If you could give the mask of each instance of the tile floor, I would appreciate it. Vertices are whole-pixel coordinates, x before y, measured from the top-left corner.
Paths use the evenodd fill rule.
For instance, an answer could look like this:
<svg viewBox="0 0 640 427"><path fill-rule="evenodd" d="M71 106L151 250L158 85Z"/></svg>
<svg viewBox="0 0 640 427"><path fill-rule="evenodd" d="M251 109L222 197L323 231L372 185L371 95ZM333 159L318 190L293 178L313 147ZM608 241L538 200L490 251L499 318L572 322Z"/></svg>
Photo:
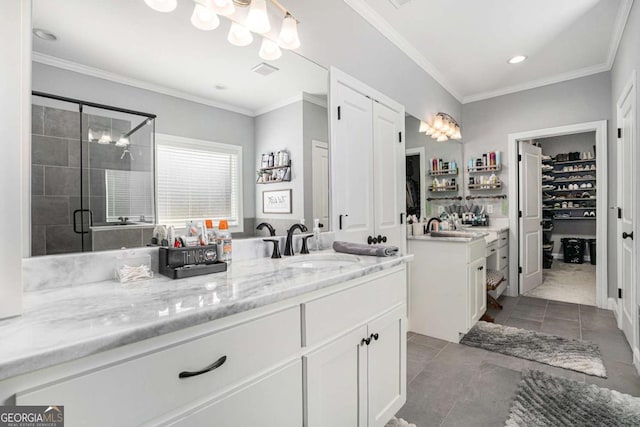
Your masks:
<svg viewBox="0 0 640 427"><path fill-rule="evenodd" d="M613 389L640 397L640 378L632 364L632 353L622 333L617 327L612 312L588 306L551 301L523 296L515 298L507 297L500 298L505 308L501 311L490 310L498 323L592 341L599 344L609 378L603 379L526 360L452 343L421 335L410 333L408 337L407 392L407 402L396 415L421 427L438 426L474 427L489 426L503 426L508 416L511 403L523 369L536 369L552 374Z"/></svg>
<svg viewBox="0 0 640 427"><path fill-rule="evenodd" d="M572 303L595 306L596 302L596 266L589 263L579 264L575 264L565 263L560 260L553 260L552 269L543 269L543 283L525 295L528 296Z"/></svg>

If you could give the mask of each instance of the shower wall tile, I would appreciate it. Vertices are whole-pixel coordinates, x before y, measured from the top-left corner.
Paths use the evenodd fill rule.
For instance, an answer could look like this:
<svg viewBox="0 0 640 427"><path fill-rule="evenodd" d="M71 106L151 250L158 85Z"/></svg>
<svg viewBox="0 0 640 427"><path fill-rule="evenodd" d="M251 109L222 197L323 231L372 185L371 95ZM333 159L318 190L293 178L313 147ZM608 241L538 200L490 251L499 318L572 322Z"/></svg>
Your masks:
<svg viewBox="0 0 640 427"><path fill-rule="evenodd" d="M77 112L45 107L44 110L44 135L73 139L79 139L79 113Z"/></svg>
<svg viewBox="0 0 640 427"><path fill-rule="evenodd" d="M90 171L90 182L91 196L106 196L105 177L105 169L96 169L92 168Z"/></svg>
<svg viewBox="0 0 640 427"><path fill-rule="evenodd" d="M43 135L44 131L44 124L43 126L44 118L44 106L32 105L32 115L31 119L32 127L32 134Z"/></svg>
<svg viewBox="0 0 640 427"><path fill-rule="evenodd" d="M93 216L94 224L105 223L106 221L106 199L104 196L100 197L95 197L91 196L90 199L90 208L93 212Z"/></svg>
<svg viewBox="0 0 640 427"><path fill-rule="evenodd" d="M74 232L72 225L53 225L46 227L46 251L47 255L65 253L78 252L82 250L81 235Z"/></svg>
<svg viewBox="0 0 640 427"><path fill-rule="evenodd" d="M31 165L31 192L32 196L40 196L44 195L44 166L38 165Z"/></svg>
<svg viewBox="0 0 640 427"><path fill-rule="evenodd" d="M131 170L131 160L129 156L125 156L122 160L121 157L123 152L123 148L112 145L104 145L95 143L91 143L89 151L89 160L91 168L121 170Z"/></svg>
<svg viewBox="0 0 640 427"><path fill-rule="evenodd" d="M45 194L49 196L59 195L70 196L76 196L80 194L80 168L51 167L47 166L45 169Z"/></svg>
<svg viewBox="0 0 640 427"><path fill-rule="evenodd" d="M46 226L42 225L33 225L31 235L31 256L37 256L46 255Z"/></svg>
<svg viewBox="0 0 640 427"><path fill-rule="evenodd" d="M67 140L62 138L33 135L32 138L32 164L55 166L69 166L69 149Z"/></svg>
<svg viewBox="0 0 640 427"><path fill-rule="evenodd" d="M138 124L132 125L132 122L128 120L123 120L113 118L115 119L111 119L111 127L113 136L119 138L121 134L129 132L132 128ZM140 123L144 119L140 118Z"/></svg>
<svg viewBox="0 0 640 427"><path fill-rule="evenodd" d="M99 132L106 131L111 132L111 119L107 117L103 117L90 114L87 114L87 123L88 127L92 129L92 131L101 131ZM95 135L98 136L100 135Z"/></svg>
<svg viewBox="0 0 640 427"><path fill-rule="evenodd" d="M142 247L142 228L126 228L124 229L119 229L98 231L93 233L93 248L95 251L102 250L119 249L123 247L129 248Z"/></svg>
<svg viewBox="0 0 640 427"><path fill-rule="evenodd" d="M67 140L68 148L68 155L69 153L68 163L70 167L80 167L80 148L79 144L77 140ZM88 161L89 157L89 142L82 142L82 157L83 163L85 167L89 167Z"/></svg>
<svg viewBox="0 0 640 427"><path fill-rule="evenodd" d="M31 209L32 223L34 225L69 224L70 224L69 207L69 197L33 196Z"/></svg>

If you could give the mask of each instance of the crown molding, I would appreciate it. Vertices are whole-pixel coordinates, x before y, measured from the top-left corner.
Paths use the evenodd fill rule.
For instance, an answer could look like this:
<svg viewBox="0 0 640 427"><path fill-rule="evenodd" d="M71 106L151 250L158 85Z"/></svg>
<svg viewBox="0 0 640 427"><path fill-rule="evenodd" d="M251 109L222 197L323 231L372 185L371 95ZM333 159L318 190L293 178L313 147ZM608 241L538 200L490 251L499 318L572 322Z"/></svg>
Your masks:
<svg viewBox="0 0 640 427"><path fill-rule="evenodd" d="M607 63L587 67L577 70L520 84L502 88L491 91L476 94L464 97L462 103L465 104L479 101L501 96L515 93L575 79L608 71L612 68Z"/></svg>
<svg viewBox="0 0 640 427"><path fill-rule="evenodd" d="M610 70L613 67L619 46L621 42L626 25L628 21L628 18L632 8L634 0L622 0L614 26L614 33L613 33L607 61Z"/></svg>
<svg viewBox="0 0 640 427"><path fill-rule="evenodd" d="M306 92L303 92L302 97L303 100L311 103L324 108L327 108L328 106L326 99L324 99L318 96L310 94Z"/></svg>
<svg viewBox="0 0 640 427"><path fill-rule="evenodd" d="M303 99L303 94L301 93L273 104L262 107L254 111L254 116L259 116L278 109L297 102L301 102Z"/></svg>
<svg viewBox="0 0 640 427"><path fill-rule="evenodd" d="M241 114L253 117L257 114L252 110L218 102L210 99L198 96L157 84L141 80L131 78L115 73L73 62L56 57L36 52L32 52L32 60L39 63L98 78L121 84L138 88L174 97L209 106Z"/></svg>
<svg viewBox="0 0 640 427"><path fill-rule="evenodd" d="M352 9L368 22L419 66L457 100L462 102L462 96L441 72L405 38L396 30L381 16L363 0L344 0Z"/></svg>

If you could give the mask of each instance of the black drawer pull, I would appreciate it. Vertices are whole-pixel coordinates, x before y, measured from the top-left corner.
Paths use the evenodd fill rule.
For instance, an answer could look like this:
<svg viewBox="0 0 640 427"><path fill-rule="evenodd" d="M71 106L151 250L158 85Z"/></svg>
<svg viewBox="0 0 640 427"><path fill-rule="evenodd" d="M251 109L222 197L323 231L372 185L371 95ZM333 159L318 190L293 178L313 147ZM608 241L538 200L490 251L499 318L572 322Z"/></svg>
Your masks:
<svg viewBox="0 0 640 427"><path fill-rule="evenodd" d="M495 252L496 251L495 247L494 249L491 249L491 252Z"/></svg>
<svg viewBox="0 0 640 427"><path fill-rule="evenodd" d="M372 338L377 341L379 338L379 334L377 333L373 333L375 334L371 334L370 337L371 338Z"/></svg>
<svg viewBox="0 0 640 427"><path fill-rule="evenodd" d="M186 378L200 375L214 370L218 368L224 364L228 356L223 356L212 364L203 369L199 371L184 371L179 373L179 378Z"/></svg>
<svg viewBox="0 0 640 427"><path fill-rule="evenodd" d="M479 268L478 266L478 270L481 271L484 269L484 266L480 266Z"/></svg>
<svg viewBox="0 0 640 427"><path fill-rule="evenodd" d="M503 256L502 259L507 259L507 256Z"/></svg>
<svg viewBox="0 0 640 427"><path fill-rule="evenodd" d="M363 338L361 341L360 345L362 346L366 344L368 346L370 344L371 340L370 336L369 338Z"/></svg>
<svg viewBox="0 0 640 427"><path fill-rule="evenodd" d="M633 234L635 233L631 232L632 233L623 232L622 235L623 239L631 238L633 241Z"/></svg>

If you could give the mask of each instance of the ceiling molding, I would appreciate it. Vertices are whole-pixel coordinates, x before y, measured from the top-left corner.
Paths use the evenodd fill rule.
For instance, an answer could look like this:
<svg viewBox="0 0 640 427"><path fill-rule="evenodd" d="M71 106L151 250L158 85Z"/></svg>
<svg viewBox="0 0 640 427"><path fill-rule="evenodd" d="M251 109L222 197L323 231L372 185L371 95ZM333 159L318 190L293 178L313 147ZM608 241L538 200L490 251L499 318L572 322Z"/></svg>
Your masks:
<svg viewBox="0 0 640 427"><path fill-rule="evenodd" d="M634 0L622 0L614 26L614 31L611 42L607 63L610 70L613 66L617 53L628 19Z"/></svg>
<svg viewBox="0 0 640 427"><path fill-rule="evenodd" d="M561 74L532 81L517 85L502 88L495 90L464 97L462 103L465 104L519 92L558 83L608 71L611 70L609 64L604 63Z"/></svg>
<svg viewBox="0 0 640 427"><path fill-rule="evenodd" d="M278 102L258 109L254 111L254 116L259 116L286 106L297 102L301 102L303 99L303 94L301 93L284 100Z"/></svg>
<svg viewBox="0 0 640 427"><path fill-rule="evenodd" d="M321 107L327 108L328 106L326 99L324 99L318 96L305 92L303 92L302 97L303 100L311 103Z"/></svg>
<svg viewBox="0 0 640 427"><path fill-rule="evenodd" d="M251 110L219 102L153 83L141 80L131 78L118 74L48 55L36 52L32 52L32 60L39 63L67 70L117 83L126 85L162 94L221 109L253 117L257 113Z"/></svg>
<svg viewBox="0 0 640 427"><path fill-rule="evenodd" d="M435 66L426 58L405 38L396 30L381 16L370 6L363 0L343 0L348 5L375 28L384 36L403 52L419 66L456 99L461 102L463 97Z"/></svg>

